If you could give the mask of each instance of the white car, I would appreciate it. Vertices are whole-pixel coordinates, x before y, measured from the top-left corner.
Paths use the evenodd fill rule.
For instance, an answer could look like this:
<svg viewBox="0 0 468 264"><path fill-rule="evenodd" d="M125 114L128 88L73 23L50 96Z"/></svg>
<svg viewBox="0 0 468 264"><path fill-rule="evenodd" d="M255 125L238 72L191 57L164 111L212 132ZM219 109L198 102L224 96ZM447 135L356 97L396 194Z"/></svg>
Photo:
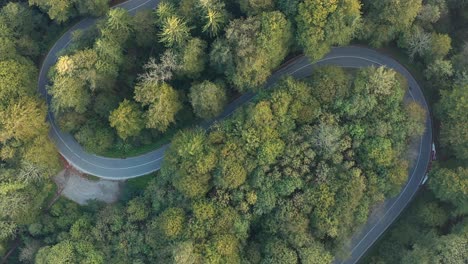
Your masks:
<svg viewBox="0 0 468 264"><path fill-rule="evenodd" d="M423 179L424 180L422 180L420 185L424 185L428 179L428 174L426 173Z"/></svg>

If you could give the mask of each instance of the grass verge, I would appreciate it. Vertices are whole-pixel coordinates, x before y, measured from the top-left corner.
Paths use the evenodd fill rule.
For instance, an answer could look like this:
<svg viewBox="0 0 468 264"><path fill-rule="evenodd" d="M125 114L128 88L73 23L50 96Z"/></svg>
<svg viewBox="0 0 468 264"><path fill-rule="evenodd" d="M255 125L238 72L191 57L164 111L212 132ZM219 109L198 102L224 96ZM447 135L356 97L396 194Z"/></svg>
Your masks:
<svg viewBox="0 0 468 264"><path fill-rule="evenodd" d="M121 193L120 200L124 202L129 200L139 194L143 193L143 192L152 180L158 177L159 172L153 172L155 173L148 174L143 176L130 179L125 182L125 184L122 189Z"/></svg>

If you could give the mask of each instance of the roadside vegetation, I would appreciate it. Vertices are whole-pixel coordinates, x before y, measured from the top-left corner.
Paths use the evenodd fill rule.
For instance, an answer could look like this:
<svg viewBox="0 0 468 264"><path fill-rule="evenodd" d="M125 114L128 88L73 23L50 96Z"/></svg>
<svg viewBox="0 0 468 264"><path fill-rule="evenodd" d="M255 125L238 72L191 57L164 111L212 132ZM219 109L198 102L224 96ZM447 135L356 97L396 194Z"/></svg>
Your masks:
<svg viewBox="0 0 468 264"><path fill-rule="evenodd" d="M285 78L268 91L262 89L267 78L290 56L303 53L313 60L321 59L333 46L346 45L353 40L377 48L396 47L422 71L423 87L431 97L440 160L429 175L428 190L410 207L416 213L407 213L372 252L366 261L381 263L418 262L428 256L428 263L453 263L466 258L467 179L468 139L467 101L468 87L468 5L466 1L450 0L373 1L369 0L268 0L261 1L185 0L162 1L155 11L140 11L133 17L120 8L109 10L108 0L1 0L0 5L0 255L5 255L10 246L18 244L8 262L68 263L330 263L359 225L365 222L373 206L398 193L408 177L407 149L409 140L423 132L424 111L416 104L402 102L408 86L398 74L387 68L366 68L350 72L334 67L321 68L304 80ZM123 200L113 205L92 203L85 208L61 198L47 211L48 199L53 191L51 178L60 168L59 156L48 137L47 106L37 93L37 77L40 65L53 40L72 23L86 16L102 16L95 27L74 33L74 40L49 73L52 108L62 129L71 133L88 151L112 156L135 155L172 141L161 172L132 182ZM226 104L241 94L252 91L260 93L256 99L206 132L195 126L220 114Z"/></svg>
<svg viewBox="0 0 468 264"><path fill-rule="evenodd" d="M467 166L468 156L468 114L468 103L466 95L468 94L468 6L462 1L428 1L423 6L414 27L412 37L408 35L409 39L419 39L408 47L408 54L420 54L413 59L415 64L427 67L423 74L426 78L425 86L433 104L432 108L435 119L435 141L438 147L437 161L432 164L428 182L412 204L366 257L361 263L464 263L468 258L467 248L468 242L468 223L466 217L468 213L468 170ZM426 40L435 38L439 44L429 44ZM445 55L434 60L434 54ZM450 37L442 35L438 32L447 32ZM452 49L442 48L451 43ZM433 48L444 42L443 47Z"/></svg>

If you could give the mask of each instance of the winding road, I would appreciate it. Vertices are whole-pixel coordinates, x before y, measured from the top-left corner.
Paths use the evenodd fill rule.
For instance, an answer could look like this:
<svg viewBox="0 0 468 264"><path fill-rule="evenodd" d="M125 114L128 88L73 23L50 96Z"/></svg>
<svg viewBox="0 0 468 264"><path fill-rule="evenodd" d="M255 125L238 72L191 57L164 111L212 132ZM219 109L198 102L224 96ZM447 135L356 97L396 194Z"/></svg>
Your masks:
<svg viewBox="0 0 468 264"><path fill-rule="evenodd" d="M303 78L310 75L314 67L326 65L334 65L355 68L384 65L401 73L407 80L411 88L408 92L412 99L422 105L427 112L426 129L419 141L419 153L411 169L408 181L398 196L387 200L379 209L379 214L369 219L367 223L357 231L349 244L349 254L346 260L342 261L336 260L335 263L356 263L368 249L390 225L398 216L410 201L419 188L421 182L424 177L431 155L432 133L432 125L427 104L423 94L417 82L403 66L393 59L389 57L370 49L359 47L350 46L346 47L333 48L323 59L312 63L305 57L298 58L276 72L267 81L266 87L269 87L285 75L291 75L297 78ZM146 154L140 156L123 159L108 158L94 155L86 152L70 134L62 132L56 124L52 112L48 111L48 119L51 126L50 137L56 145L58 150L67 161L77 169L85 173L112 180L122 180L145 175L160 169L167 145ZM49 104L51 99L46 90L48 82L47 74L49 70L57 61L58 53L70 44L72 32L78 29L86 29L95 23L96 19L89 18L81 21L65 33L55 44L46 56L41 68L38 81L39 92L44 96ZM155 8L160 0L130 0L117 6L126 9L132 14L139 10ZM215 121L227 117L236 109L252 99L256 94L248 93L243 95L227 106L225 110ZM211 124L203 124L208 127Z"/></svg>

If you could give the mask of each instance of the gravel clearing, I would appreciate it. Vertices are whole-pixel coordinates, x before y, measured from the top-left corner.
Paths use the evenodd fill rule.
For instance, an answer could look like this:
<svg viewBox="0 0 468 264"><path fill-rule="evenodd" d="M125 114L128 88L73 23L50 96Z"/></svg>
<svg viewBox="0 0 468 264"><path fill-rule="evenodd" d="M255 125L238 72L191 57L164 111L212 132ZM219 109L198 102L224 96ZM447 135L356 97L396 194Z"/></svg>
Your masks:
<svg viewBox="0 0 468 264"><path fill-rule="evenodd" d="M75 171L71 170L64 170L54 177L54 180L59 187L59 188L63 188L62 195L73 201L74 201L81 205L85 205L90 200L96 200L108 203L116 202L119 196L122 182L120 181L101 180L95 181L89 180Z"/></svg>

